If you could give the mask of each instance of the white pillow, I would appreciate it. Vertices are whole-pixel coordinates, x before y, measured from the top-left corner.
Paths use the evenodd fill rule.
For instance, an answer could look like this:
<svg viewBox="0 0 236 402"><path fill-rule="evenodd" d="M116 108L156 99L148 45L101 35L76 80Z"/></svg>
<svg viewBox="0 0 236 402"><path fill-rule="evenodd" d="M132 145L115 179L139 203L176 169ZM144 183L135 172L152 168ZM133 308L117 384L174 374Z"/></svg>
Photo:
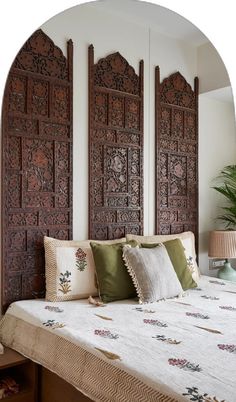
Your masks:
<svg viewBox="0 0 236 402"><path fill-rule="evenodd" d="M149 303L164 299L178 296L183 294L183 290L170 259L168 254L164 245L161 244L154 248L141 248L137 247L133 248L127 245L123 247L123 257L129 273L130 274L137 292L140 303Z"/></svg>
<svg viewBox="0 0 236 402"><path fill-rule="evenodd" d="M144 236L129 234L126 235L126 240L128 241L132 240L136 240L138 244L145 243L162 243L166 241L171 240L178 238L180 239L182 243L185 250L185 254L190 272L191 272L193 280L198 284L200 277L200 272L196 261L195 242L195 238L193 232L187 231L189 232L184 232L179 234L163 235L158 235Z"/></svg>
<svg viewBox="0 0 236 402"><path fill-rule="evenodd" d="M98 290L96 286L95 265L92 252L90 245L91 240L81 241L73 241L59 240L44 236L45 258L46 292L46 299L49 301L61 301L86 298L90 296L98 296ZM98 243L111 244L119 242L126 242L125 238L116 240L98 241Z"/></svg>

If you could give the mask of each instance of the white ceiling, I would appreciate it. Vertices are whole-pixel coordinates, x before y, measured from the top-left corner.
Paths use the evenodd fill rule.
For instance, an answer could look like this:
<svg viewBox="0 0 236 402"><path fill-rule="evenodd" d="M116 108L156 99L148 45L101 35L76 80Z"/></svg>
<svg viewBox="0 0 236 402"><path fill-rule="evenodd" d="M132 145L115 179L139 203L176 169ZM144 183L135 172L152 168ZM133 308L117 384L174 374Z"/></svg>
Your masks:
<svg viewBox="0 0 236 402"><path fill-rule="evenodd" d="M194 25L178 14L166 8L146 2L135 0L101 0L91 3L86 4L109 13L115 14L126 20L135 23L143 25L168 36L183 40L195 46L200 46L208 41L207 37Z"/></svg>

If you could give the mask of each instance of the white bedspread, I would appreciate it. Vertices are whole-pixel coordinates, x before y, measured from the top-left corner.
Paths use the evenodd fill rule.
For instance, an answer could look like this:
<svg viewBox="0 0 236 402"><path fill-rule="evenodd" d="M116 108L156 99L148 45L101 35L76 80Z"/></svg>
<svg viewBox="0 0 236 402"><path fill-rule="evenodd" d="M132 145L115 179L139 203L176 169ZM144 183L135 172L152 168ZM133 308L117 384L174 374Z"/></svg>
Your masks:
<svg viewBox="0 0 236 402"><path fill-rule="evenodd" d="M236 284L208 277L202 275L198 288L187 291L185 298L173 299L151 304L139 305L134 299L110 303L103 307L94 307L85 300L52 303L41 300L19 301L10 306L1 324L1 336L2 342L44 365L65 378L93 399L99 401L145 401L176 401L219 401L236 402ZM114 381L116 373L126 373L129 384L123 392L116 383L116 391L111 393L108 383ZM99 363L114 376L109 379L109 373L97 369L101 375L106 390L96 389L102 387L93 378L91 373ZM91 376L84 382L79 377L74 378L72 373L68 374L68 364L76 371L75 364L87 366L87 372L80 370L82 377ZM76 345L80 350L88 352L83 361L81 355L74 361L74 349L70 351L70 344ZM53 349L53 357L48 358L50 353L41 342L48 342L48 350ZM95 357L94 365L89 363L89 356ZM88 381L96 383L91 389ZM54 350L53 345L57 345L61 350ZM132 387L132 377L137 388ZM67 349L62 351L63 341ZM136 394L140 389L140 399ZM54 340L60 341L60 347Z"/></svg>

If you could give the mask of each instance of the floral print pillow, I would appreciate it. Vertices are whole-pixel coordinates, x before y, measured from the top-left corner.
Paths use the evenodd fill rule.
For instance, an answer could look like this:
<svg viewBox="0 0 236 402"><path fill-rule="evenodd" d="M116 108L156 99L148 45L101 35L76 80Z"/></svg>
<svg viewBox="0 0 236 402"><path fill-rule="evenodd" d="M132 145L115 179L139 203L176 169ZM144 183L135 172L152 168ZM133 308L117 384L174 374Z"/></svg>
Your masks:
<svg viewBox="0 0 236 402"><path fill-rule="evenodd" d="M90 296L97 296L98 294L97 283L95 271L95 265L92 252L90 245L90 240L80 241L72 241L60 240L44 236L45 258L46 286L46 299L49 301L61 301L86 298ZM120 242L125 241L125 238L113 241L103 241L106 243Z"/></svg>
<svg viewBox="0 0 236 402"><path fill-rule="evenodd" d="M73 241L63 241L47 237L45 237L44 240L45 249L46 277L46 299L50 301L60 301L86 298L90 295L95 296L98 294L96 286L95 273L95 267L90 245L88 241L79 242Z"/></svg>

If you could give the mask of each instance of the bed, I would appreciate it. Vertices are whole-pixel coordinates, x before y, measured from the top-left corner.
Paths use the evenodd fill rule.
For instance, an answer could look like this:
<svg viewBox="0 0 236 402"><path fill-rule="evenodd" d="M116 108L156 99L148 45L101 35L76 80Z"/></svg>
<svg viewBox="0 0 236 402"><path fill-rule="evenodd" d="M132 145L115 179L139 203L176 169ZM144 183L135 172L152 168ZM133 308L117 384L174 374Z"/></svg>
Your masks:
<svg viewBox="0 0 236 402"><path fill-rule="evenodd" d="M84 300L50 303L44 300L32 300L15 302L9 308L1 324L1 338L3 343L42 365L65 379L94 401L185 401L189 400L202 401L223 401L232 402L236 400L236 386L234 374L236 349L236 284L202 275L197 288L188 290L184 297L171 299L156 303L139 305L134 299L110 303L104 307L94 307Z"/></svg>

